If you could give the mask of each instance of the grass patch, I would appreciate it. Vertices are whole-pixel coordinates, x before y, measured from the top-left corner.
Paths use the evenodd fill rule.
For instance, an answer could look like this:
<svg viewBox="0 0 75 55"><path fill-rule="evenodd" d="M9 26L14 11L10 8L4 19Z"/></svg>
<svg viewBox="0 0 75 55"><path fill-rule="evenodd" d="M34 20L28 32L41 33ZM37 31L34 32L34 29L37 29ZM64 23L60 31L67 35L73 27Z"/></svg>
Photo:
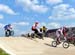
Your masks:
<svg viewBox="0 0 75 55"><path fill-rule="evenodd" d="M9 54L5 52L5 51L0 48L0 55L9 55Z"/></svg>

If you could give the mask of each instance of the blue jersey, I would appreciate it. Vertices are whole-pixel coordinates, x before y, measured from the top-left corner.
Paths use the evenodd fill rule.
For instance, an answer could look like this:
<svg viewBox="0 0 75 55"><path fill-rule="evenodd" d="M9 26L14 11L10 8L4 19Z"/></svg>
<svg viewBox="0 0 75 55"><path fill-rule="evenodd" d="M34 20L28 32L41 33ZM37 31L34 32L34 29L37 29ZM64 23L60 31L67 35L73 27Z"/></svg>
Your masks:
<svg viewBox="0 0 75 55"><path fill-rule="evenodd" d="M9 25L5 25L7 26L4 26L5 31L6 30L10 30L11 29Z"/></svg>
<svg viewBox="0 0 75 55"><path fill-rule="evenodd" d="M8 29L8 25L4 26L4 29L7 30Z"/></svg>

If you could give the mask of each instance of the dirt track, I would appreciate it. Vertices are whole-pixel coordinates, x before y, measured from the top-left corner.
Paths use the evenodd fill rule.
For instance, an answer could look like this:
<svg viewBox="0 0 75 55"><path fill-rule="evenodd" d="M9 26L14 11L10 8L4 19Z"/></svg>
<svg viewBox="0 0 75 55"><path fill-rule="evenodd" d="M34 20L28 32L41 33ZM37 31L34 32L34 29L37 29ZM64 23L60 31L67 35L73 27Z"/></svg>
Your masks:
<svg viewBox="0 0 75 55"><path fill-rule="evenodd" d="M6 37L0 37L0 47L4 49L4 50L12 55L75 55L75 46L71 45L68 49L64 49L62 46L62 44L60 45L56 48L52 47L51 44L52 39L48 38L44 38L44 40L38 39L34 40L36 39L32 40L22 37L8 37L10 38Z"/></svg>

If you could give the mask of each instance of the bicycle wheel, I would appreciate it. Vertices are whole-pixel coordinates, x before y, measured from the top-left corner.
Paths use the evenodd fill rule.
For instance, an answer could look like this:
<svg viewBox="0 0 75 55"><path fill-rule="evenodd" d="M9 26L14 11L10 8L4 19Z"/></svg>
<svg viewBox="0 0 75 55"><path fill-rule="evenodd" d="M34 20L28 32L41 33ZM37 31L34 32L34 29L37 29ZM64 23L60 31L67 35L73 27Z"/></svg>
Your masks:
<svg viewBox="0 0 75 55"><path fill-rule="evenodd" d="M65 41L64 41L62 45L64 49L65 48L68 48L69 47L69 43Z"/></svg>
<svg viewBox="0 0 75 55"><path fill-rule="evenodd" d="M9 36L13 36L14 35L14 31L11 31L11 35Z"/></svg>
<svg viewBox="0 0 75 55"><path fill-rule="evenodd" d="M52 41L52 45L53 47L57 47L57 42L56 41Z"/></svg>

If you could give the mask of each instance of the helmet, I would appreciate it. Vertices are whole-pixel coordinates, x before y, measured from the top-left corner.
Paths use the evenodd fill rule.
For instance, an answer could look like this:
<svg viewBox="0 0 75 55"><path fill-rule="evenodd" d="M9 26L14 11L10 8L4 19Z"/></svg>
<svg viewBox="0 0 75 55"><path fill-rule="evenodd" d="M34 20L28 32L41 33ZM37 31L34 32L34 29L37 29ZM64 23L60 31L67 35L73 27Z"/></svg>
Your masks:
<svg viewBox="0 0 75 55"><path fill-rule="evenodd" d="M8 26L11 26L11 24L8 24Z"/></svg>
<svg viewBox="0 0 75 55"><path fill-rule="evenodd" d="M65 25L64 27L63 25L63 29L66 29Z"/></svg>
<svg viewBox="0 0 75 55"><path fill-rule="evenodd" d="M43 28L46 28L44 25Z"/></svg>
<svg viewBox="0 0 75 55"><path fill-rule="evenodd" d="M38 24L38 22L35 22L35 24Z"/></svg>

